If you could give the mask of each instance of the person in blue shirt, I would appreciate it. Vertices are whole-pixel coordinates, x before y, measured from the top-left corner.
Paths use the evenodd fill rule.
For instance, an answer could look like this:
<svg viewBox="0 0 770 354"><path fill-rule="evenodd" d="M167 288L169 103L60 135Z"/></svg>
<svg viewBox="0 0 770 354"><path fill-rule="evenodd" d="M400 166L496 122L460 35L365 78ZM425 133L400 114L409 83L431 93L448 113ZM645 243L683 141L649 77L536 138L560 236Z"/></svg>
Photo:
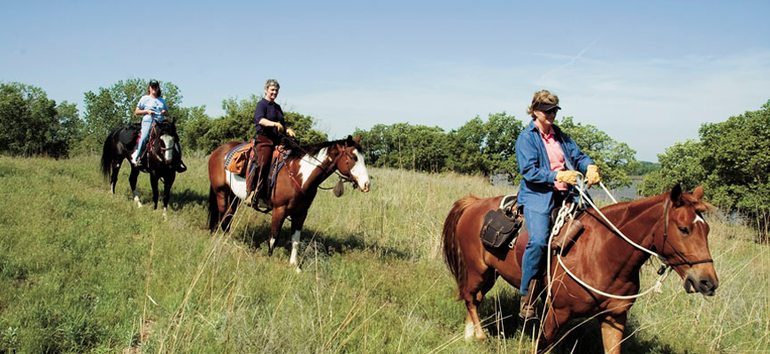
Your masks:
<svg viewBox="0 0 770 354"><path fill-rule="evenodd" d="M588 180L588 185L599 183L601 179L598 168L590 157L581 151L575 142L558 127L554 124L555 116L560 109L558 96L546 90L542 90L535 93L527 112L532 118L532 122L520 133L515 145L515 151L520 173L522 177L518 197L518 205L522 207L529 235L529 240L525 248L522 263L522 268L520 316L526 320L536 318L534 303L539 291L537 282L538 274L543 256L546 252L547 242L550 231L550 213L553 208L560 207L563 201L570 196L570 186L577 183L578 171L582 171Z"/></svg>
<svg viewBox="0 0 770 354"><path fill-rule="evenodd" d="M132 163L136 166L141 165L141 156L147 142L149 132L154 122L162 122L168 114L168 107L162 96L162 91L158 82L152 79L149 84L147 90L147 95L141 96L134 113L137 115L142 115L140 138L136 149L132 155ZM175 137L175 148L180 156L174 162L174 168L179 172L183 172L187 169L181 158L181 147L179 144L178 137Z"/></svg>
<svg viewBox="0 0 770 354"><path fill-rule="evenodd" d="M244 202L248 205L252 205L255 195L258 200L258 207L263 210L269 209L269 197L267 193L267 179L273 152L276 147L282 149L281 141L284 134L293 138L295 134L291 128L286 128L284 133L285 120L282 109L275 101L281 86L276 79L268 79L265 84L265 95L257 104L254 115L256 133L252 155L247 172L247 197Z"/></svg>

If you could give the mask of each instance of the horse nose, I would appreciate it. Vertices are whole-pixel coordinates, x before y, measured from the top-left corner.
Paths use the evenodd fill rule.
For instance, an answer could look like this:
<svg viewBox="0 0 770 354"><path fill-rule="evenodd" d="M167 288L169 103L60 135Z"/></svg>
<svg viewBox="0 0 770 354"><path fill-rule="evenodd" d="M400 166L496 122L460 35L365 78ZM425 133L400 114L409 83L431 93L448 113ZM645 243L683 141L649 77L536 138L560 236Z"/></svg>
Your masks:
<svg viewBox="0 0 770 354"><path fill-rule="evenodd" d="M688 293L691 293L696 291L702 294L707 296L711 296L715 295L715 291L718 286L718 281L708 276L700 277L691 275L686 278L685 284L685 288Z"/></svg>
<svg viewBox="0 0 770 354"><path fill-rule="evenodd" d="M699 291L704 294L708 296L713 296L715 293L716 288L718 287L718 283L715 281L713 281L709 278L705 278L700 280L699 285Z"/></svg>
<svg viewBox="0 0 770 354"><path fill-rule="evenodd" d="M361 187L362 192L369 192L370 188L369 183L367 180Z"/></svg>

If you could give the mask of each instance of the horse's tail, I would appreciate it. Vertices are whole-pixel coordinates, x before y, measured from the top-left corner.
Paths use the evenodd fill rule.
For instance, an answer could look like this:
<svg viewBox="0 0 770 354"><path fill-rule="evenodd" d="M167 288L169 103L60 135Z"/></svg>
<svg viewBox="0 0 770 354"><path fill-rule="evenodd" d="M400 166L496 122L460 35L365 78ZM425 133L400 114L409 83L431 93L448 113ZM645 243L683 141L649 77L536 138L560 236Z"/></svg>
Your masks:
<svg viewBox="0 0 770 354"><path fill-rule="evenodd" d="M209 216L208 227L211 232L215 232L219 226L220 220L220 216L216 194L212 186L210 186L210 190L208 204L208 212Z"/></svg>
<svg viewBox="0 0 770 354"><path fill-rule="evenodd" d="M115 136L120 129L116 129L111 132L105 140L103 146L103 150L101 158L101 171L105 180L109 179L111 171L112 160L113 160L111 145L113 141Z"/></svg>
<svg viewBox="0 0 770 354"><path fill-rule="evenodd" d="M478 198L474 196L470 195L455 202L450 212L445 221L443 231L443 249L445 262L457 281L459 291L465 285L467 274L461 248L460 241L457 236L457 225L460 218L468 206L476 202Z"/></svg>

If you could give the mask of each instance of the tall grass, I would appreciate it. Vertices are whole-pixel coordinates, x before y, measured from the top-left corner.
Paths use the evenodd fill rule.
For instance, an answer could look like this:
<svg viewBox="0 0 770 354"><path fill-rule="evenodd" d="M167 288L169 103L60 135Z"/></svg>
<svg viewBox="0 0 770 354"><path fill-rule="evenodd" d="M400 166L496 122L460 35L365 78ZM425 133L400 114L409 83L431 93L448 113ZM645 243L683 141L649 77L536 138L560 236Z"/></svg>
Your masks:
<svg viewBox="0 0 770 354"><path fill-rule="evenodd" d="M456 301L456 286L440 255L440 229L453 201L469 194L485 196L513 193L511 189L490 186L483 178L449 174L441 175L377 169L370 170L374 190L367 194L347 190L340 199L328 192L320 192L309 213L302 237L300 274L288 265L288 232L285 228L274 256L267 257L269 217L244 208L236 216L231 234L210 233L206 229L207 174L204 157L188 157L189 171L178 176L172 195L172 211L166 221L149 206L150 192L147 174L140 176L140 191L145 207L138 209L130 200L126 170L121 173L116 195L111 195L99 173L97 156L60 160L0 158L0 352L164 353L169 352L404 353L514 353L532 350L532 336L521 333L516 315L517 291L501 280L487 296L480 310L490 337L485 343L462 341L465 305ZM664 293L640 299L632 309L623 352L635 353L770 352L770 306L767 247L752 243L749 231L711 219L711 248L721 283L714 298L685 294L679 279L672 276L664 285ZM600 330L592 320L570 331L555 352L601 352ZM643 268L643 287L655 281L653 265Z"/></svg>

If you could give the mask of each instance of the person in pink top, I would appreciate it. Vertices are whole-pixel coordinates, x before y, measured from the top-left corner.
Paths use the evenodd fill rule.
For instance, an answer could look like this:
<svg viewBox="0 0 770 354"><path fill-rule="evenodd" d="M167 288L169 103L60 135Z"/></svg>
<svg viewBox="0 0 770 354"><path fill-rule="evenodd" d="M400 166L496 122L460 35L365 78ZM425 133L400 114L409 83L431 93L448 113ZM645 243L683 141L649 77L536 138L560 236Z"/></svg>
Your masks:
<svg viewBox="0 0 770 354"><path fill-rule="evenodd" d="M520 174L522 175L518 197L518 203L523 212L529 234L529 240L525 248L522 263L522 268L520 316L526 320L537 318L533 303L537 296L538 289L537 281L543 254L546 254L547 240L550 230L550 213L553 208L561 206L562 201L570 197L569 186L577 183L578 171L582 172L588 180L589 185L599 183L601 179L596 164L588 155L582 152L575 142L553 123L559 109L559 97L546 90L542 90L535 93L527 112L532 117L532 121L517 138L515 149Z"/></svg>

